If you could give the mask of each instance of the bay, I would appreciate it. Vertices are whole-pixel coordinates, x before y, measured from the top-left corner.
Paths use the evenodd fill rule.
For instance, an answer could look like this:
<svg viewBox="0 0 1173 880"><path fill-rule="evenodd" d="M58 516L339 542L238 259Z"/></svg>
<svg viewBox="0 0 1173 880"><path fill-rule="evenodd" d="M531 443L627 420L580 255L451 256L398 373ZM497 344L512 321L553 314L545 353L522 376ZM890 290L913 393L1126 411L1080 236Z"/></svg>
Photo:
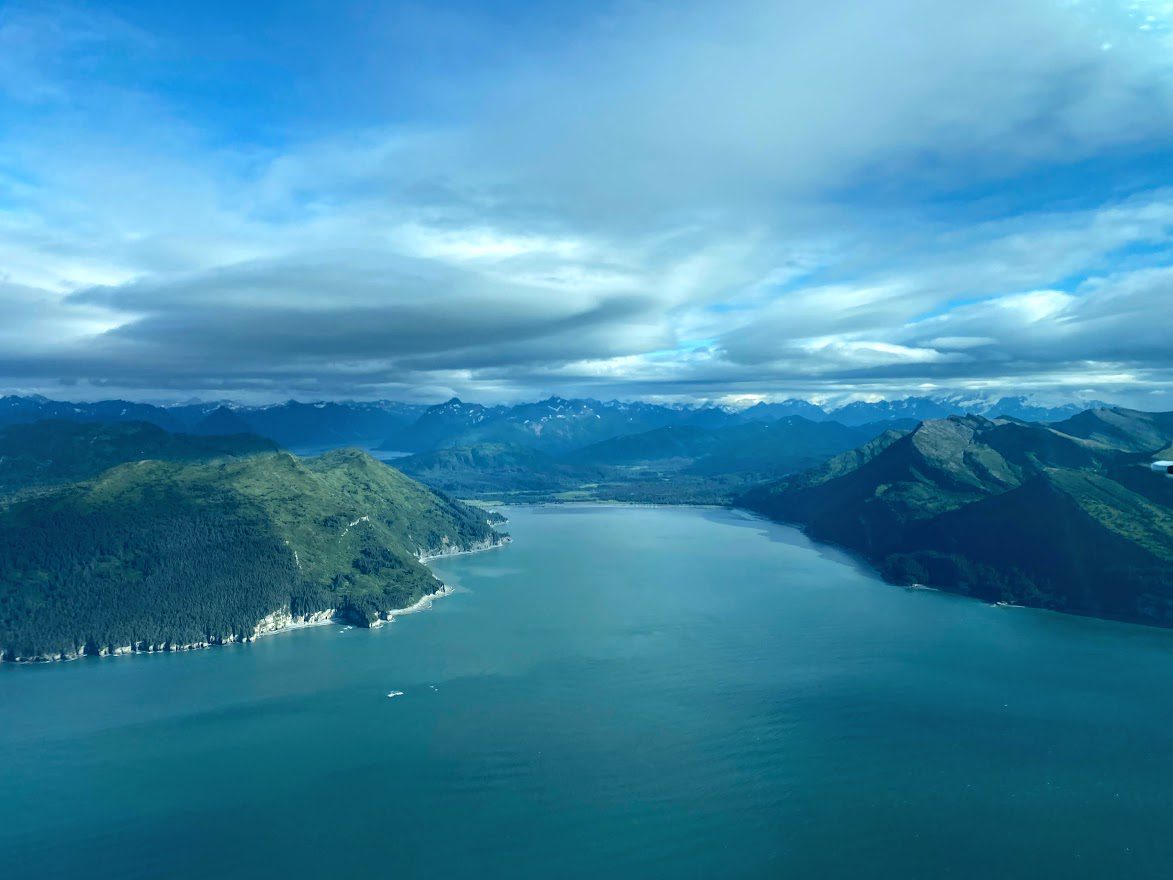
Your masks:
<svg viewBox="0 0 1173 880"><path fill-rule="evenodd" d="M319 626L207 651L0 668L0 875L16 877L392 876L397 877L1162 877L1173 872L1173 632L985 604L958 597L886 586L865 568L786 527L721 510L573 505L510 509L512 546L434 561L433 569L458 592L376 631Z"/></svg>

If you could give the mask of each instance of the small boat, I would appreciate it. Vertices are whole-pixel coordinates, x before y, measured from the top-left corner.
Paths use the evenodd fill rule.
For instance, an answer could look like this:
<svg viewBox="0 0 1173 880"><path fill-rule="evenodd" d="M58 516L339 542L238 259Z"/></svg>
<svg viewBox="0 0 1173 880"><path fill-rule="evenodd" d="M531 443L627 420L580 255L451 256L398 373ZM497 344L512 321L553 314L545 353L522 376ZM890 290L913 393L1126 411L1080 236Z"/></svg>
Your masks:
<svg viewBox="0 0 1173 880"><path fill-rule="evenodd" d="M393 698L401 696L405 693L401 691L396 691L395 690L388 692L386 696L389 698Z"/></svg>

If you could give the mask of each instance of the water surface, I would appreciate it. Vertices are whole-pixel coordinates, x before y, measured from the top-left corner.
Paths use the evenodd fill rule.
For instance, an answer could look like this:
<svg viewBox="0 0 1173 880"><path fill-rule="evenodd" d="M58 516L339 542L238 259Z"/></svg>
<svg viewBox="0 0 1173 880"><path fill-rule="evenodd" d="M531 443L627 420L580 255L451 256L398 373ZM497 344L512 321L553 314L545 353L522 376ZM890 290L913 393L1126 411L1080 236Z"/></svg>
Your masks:
<svg viewBox="0 0 1173 880"><path fill-rule="evenodd" d="M1173 632L987 605L948 595L896 589L790 529L724 511L573 506L511 510L513 546L432 563L460 592L379 631L318 627L209 651L0 668L0 875L39 877L376 876L417 877L1168 877L1173 871Z"/></svg>

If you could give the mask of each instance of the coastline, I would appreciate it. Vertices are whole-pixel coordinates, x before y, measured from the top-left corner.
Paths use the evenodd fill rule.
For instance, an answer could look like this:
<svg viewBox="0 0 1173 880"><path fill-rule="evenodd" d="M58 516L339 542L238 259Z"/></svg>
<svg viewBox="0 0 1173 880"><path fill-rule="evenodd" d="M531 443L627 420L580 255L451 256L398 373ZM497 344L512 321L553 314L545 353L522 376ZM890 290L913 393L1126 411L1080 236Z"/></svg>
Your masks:
<svg viewBox="0 0 1173 880"><path fill-rule="evenodd" d="M259 623L250 641L266 636L293 630L325 625L338 622L336 608L327 611L317 612L305 615L298 619L294 619L290 614L290 622L270 628L262 628L263 621ZM270 614L265 620L275 616Z"/></svg>
<svg viewBox="0 0 1173 880"><path fill-rule="evenodd" d="M964 592L951 584L907 583L889 578L882 571L883 556L873 556L862 551L833 541L812 536L806 523L796 520L777 519L752 508L733 506L729 510L738 512L752 519L797 530L809 541L812 549L827 558L836 558L876 577L881 583L915 593L938 593L980 603L992 608L1010 608L1045 614L1145 627L1160 630L1173 630L1173 625L1158 622L1148 618L1119 614L1095 613L1085 610L1076 610L986 598Z"/></svg>
<svg viewBox="0 0 1173 880"><path fill-rule="evenodd" d="M144 641L112 647L105 646L95 651L77 650L59 652L53 655L19 656L8 658L0 651L0 665L34 665L58 662L67 662L88 658L104 658L134 655L176 653L252 642L265 636L338 622L336 608L293 617L288 607L270 613L256 623L252 634L244 636L232 635L215 637L205 641L178 644L170 642L150 643Z"/></svg>
<svg viewBox="0 0 1173 880"><path fill-rule="evenodd" d="M382 616L369 624L367 628L372 629L381 628L384 624L393 622L397 617L420 612L429 609L435 600L452 594L456 592L454 588L442 583L440 588L433 593L423 596L411 605L398 609L393 609L383 612Z"/></svg>
<svg viewBox="0 0 1173 880"><path fill-rule="evenodd" d="M251 635L244 636L230 635L184 644L140 642L112 647L103 647L94 653L84 650L64 651L51 655L6 658L4 652L0 649L0 665L35 665L91 658L118 657L139 654L173 653L252 642L262 637L312 627L346 622L338 616L338 609L330 609L293 617L287 606L270 613L257 622ZM427 610L435 600L453 594L457 590L445 584L432 572L439 587L433 592L422 596L411 604L402 608L385 610L377 619L366 624L366 628L375 629L392 622L398 617ZM512 542L510 536L497 536L499 540L480 542L470 548L419 555L419 562L425 566L431 560L486 551L503 547Z"/></svg>
<svg viewBox="0 0 1173 880"><path fill-rule="evenodd" d="M453 550L446 550L436 553L421 552L417 557L420 562L425 565L432 560L461 555L466 555L488 551L504 547L512 542L512 538L507 535L498 536L499 540L493 541L477 542L479 546L474 546L467 549Z"/></svg>

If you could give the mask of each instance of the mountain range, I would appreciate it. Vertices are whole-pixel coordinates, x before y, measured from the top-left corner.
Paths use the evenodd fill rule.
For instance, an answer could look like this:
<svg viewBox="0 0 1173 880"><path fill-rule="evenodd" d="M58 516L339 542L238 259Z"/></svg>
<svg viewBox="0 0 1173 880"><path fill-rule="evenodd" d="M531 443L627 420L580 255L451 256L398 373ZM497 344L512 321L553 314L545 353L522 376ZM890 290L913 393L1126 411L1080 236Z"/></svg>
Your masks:
<svg viewBox="0 0 1173 880"><path fill-rule="evenodd" d="M59 419L80 422L147 422L171 431L205 435L252 433L268 438L289 449L353 445L374 445L419 418L427 407L387 401L365 402L325 402L305 403L293 401L266 406L241 406L225 403L190 403L167 407L119 400L79 403L59 402L33 395L0 397L0 427L49 419Z"/></svg>
<svg viewBox="0 0 1173 880"><path fill-rule="evenodd" d="M833 421L853 427L876 422L917 421L969 413L1054 422L1100 404L1042 406L1024 397L949 396L911 397L896 401L856 402L829 410L798 398L737 409L710 405L685 406L553 397L530 403L488 406L454 399L432 406L392 402L288 402L265 406L245 406L229 403L187 403L169 407L115 400L86 403L59 402L38 396L11 396L0 398L0 426L52 418L76 421L146 421L172 431L206 435L256 433L297 452L351 445L411 453L483 443L502 443L529 446L557 455L617 436L641 433L670 425L714 429L799 416L810 421Z"/></svg>
<svg viewBox="0 0 1173 880"><path fill-rule="evenodd" d="M12 397L0 399L0 656L38 658L215 643L241 639L300 620L334 615L366 626L437 589L420 556L497 543L487 515L448 496L516 501L602 499L665 503L732 504L804 527L814 538L846 547L873 563L890 581L944 588L994 601L1173 626L1173 480L1149 469L1152 459L1173 457L1173 415L1111 407L1082 411L1051 421L1026 420L1008 411L1034 413L1034 404L1019 398L993 401L984 414L948 412L978 402L920 398L844 407L829 413L797 400L736 410L552 398L532 404L491 407L454 400L427 408L388 403L285 404L259 408L189 404L173 409L112 401L85 405ZM372 442L385 429L384 448L419 450L387 465L354 448L303 458L281 450L272 435L339 446L356 435Z"/></svg>
<svg viewBox="0 0 1173 880"><path fill-rule="evenodd" d="M481 441L465 446L444 447L393 460L396 467L431 486L460 495L522 500L583 498L696 503L724 503L752 484L810 467L872 438L894 422L850 427L831 421L814 422L797 415L770 421L752 421L715 428L671 424L636 433L625 433L559 454L521 442Z"/></svg>
<svg viewBox="0 0 1173 880"><path fill-rule="evenodd" d="M484 443L503 443L530 446L556 455L609 439L671 427L713 429L776 422L796 416L810 422L835 422L852 428L882 422L911 424L922 420L969 413L1026 418L1036 421L1058 421L1078 413L1083 408L1073 404L1051 407L1037 406L1024 397L1004 397L991 400L955 397L911 397L897 401L855 402L829 411L803 400L789 400L779 403L761 403L742 409L710 406L674 407L642 402L627 403L553 397L538 402L508 406L486 406L454 399L426 409L415 422L389 435L380 445L381 449L414 452Z"/></svg>

